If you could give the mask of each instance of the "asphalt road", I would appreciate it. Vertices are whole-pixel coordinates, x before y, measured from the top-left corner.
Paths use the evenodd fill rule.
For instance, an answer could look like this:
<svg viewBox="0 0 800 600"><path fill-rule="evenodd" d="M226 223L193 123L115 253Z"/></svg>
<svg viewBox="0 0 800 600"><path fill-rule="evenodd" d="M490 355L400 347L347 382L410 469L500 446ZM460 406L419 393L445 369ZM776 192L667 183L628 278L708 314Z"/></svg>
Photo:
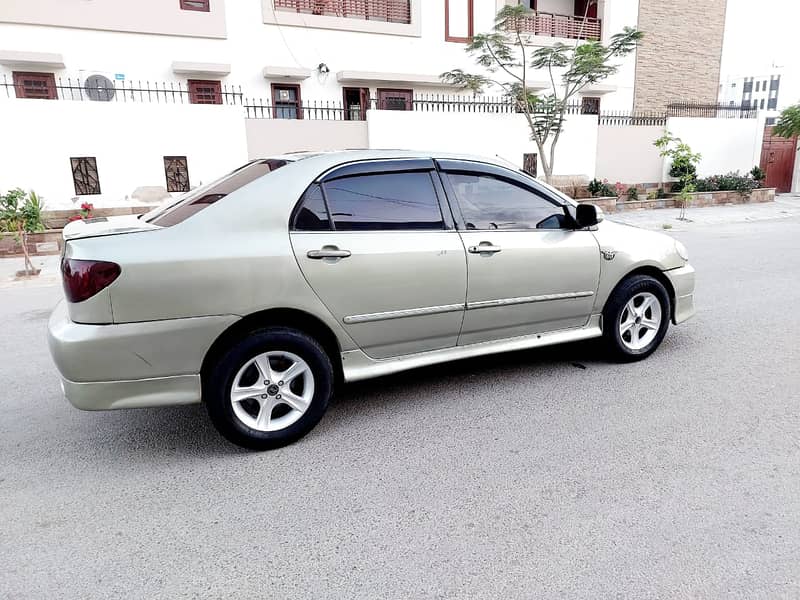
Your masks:
<svg viewBox="0 0 800 600"><path fill-rule="evenodd" d="M800 218L716 227L676 234L689 248L699 275L696 318L670 331L661 349L643 364L612 365L590 344L523 352L417 371L347 387L315 432L294 446L268 453L248 453L231 446L216 434L201 407L97 413L78 412L64 402L45 344L46 317L61 291L55 287L0 289L0 597L5 598L581 598L798 598L800 591Z"/></svg>

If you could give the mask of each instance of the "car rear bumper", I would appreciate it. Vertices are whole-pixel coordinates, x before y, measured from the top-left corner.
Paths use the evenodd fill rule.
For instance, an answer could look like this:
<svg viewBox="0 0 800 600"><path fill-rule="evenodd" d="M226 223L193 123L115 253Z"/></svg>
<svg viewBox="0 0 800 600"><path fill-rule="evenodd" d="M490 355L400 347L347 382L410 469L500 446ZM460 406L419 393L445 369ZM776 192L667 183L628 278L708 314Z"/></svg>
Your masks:
<svg viewBox="0 0 800 600"><path fill-rule="evenodd" d="M687 263L686 266L676 269L663 272L669 279L675 292L675 299L672 318L674 324L678 324L687 320L695 314L694 298L695 278L695 269Z"/></svg>
<svg viewBox="0 0 800 600"><path fill-rule="evenodd" d="M52 313L48 327L48 343L52 357L61 375L64 392L68 400L78 408L89 410L176 405L199 402L201 398L200 373L204 357L214 340L240 317L231 315L188 318L123 324L95 325L74 323L69 319L66 303L62 301Z"/></svg>

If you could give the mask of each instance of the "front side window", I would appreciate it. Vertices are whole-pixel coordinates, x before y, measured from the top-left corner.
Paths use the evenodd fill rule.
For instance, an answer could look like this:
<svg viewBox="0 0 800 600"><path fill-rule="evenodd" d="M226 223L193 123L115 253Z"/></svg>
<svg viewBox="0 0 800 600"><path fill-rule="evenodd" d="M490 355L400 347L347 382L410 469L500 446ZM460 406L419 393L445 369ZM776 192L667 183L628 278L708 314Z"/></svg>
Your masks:
<svg viewBox="0 0 800 600"><path fill-rule="evenodd" d="M403 230L444 230L444 223L437 195L429 172L399 172L347 177L324 183L324 192L335 230L340 231Z"/></svg>
<svg viewBox="0 0 800 600"><path fill-rule="evenodd" d="M448 176L456 197L467 230L557 229L564 227L565 217L563 208L536 193L512 183L487 175L452 173Z"/></svg>

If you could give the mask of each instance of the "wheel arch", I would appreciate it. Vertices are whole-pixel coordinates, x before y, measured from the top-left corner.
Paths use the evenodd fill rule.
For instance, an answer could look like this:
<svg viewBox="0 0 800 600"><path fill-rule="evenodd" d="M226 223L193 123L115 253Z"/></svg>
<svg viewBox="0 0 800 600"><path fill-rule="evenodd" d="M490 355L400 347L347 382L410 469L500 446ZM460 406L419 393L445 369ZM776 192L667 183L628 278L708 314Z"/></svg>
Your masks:
<svg viewBox="0 0 800 600"><path fill-rule="evenodd" d="M651 277L663 284L669 296L670 306L670 318L674 323L674 316L676 297L675 290L669 278L665 275L664 271L655 266L649 265L641 265L628 272L619 279L609 294L603 306L603 310L605 310L605 306L610 300L618 288L627 280L636 275L646 275Z"/></svg>
<svg viewBox="0 0 800 600"><path fill-rule="evenodd" d="M337 337L330 327L317 317L305 311L292 308L272 308L250 314L237 321L220 334L212 344L204 357L201 369L201 376L204 381L216 360L237 341L242 339L248 334L256 330L272 326L286 327L298 330L314 338L323 348L328 355L333 366L337 382L343 381L343 373L341 357L341 348Z"/></svg>

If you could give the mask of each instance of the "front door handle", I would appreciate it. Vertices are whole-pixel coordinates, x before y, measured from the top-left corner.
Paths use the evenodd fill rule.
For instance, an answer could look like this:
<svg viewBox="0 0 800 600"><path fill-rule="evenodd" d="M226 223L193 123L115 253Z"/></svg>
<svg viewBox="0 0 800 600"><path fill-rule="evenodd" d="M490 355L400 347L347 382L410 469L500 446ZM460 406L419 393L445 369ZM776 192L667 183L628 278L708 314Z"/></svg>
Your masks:
<svg viewBox="0 0 800 600"><path fill-rule="evenodd" d="M318 250L311 250L307 252L307 257L311 259L339 259L346 258L351 256L351 251L340 249L335 246L326 246Z"/></svg>
<svg viewBox="0 0 800 600"><path fill-rule="evenodd" d="M501 251L501 247L495 246L490 242L484 241L476 246L470 246L468 249L469 252L475 254L492 254L497 253Z"/></svg>

